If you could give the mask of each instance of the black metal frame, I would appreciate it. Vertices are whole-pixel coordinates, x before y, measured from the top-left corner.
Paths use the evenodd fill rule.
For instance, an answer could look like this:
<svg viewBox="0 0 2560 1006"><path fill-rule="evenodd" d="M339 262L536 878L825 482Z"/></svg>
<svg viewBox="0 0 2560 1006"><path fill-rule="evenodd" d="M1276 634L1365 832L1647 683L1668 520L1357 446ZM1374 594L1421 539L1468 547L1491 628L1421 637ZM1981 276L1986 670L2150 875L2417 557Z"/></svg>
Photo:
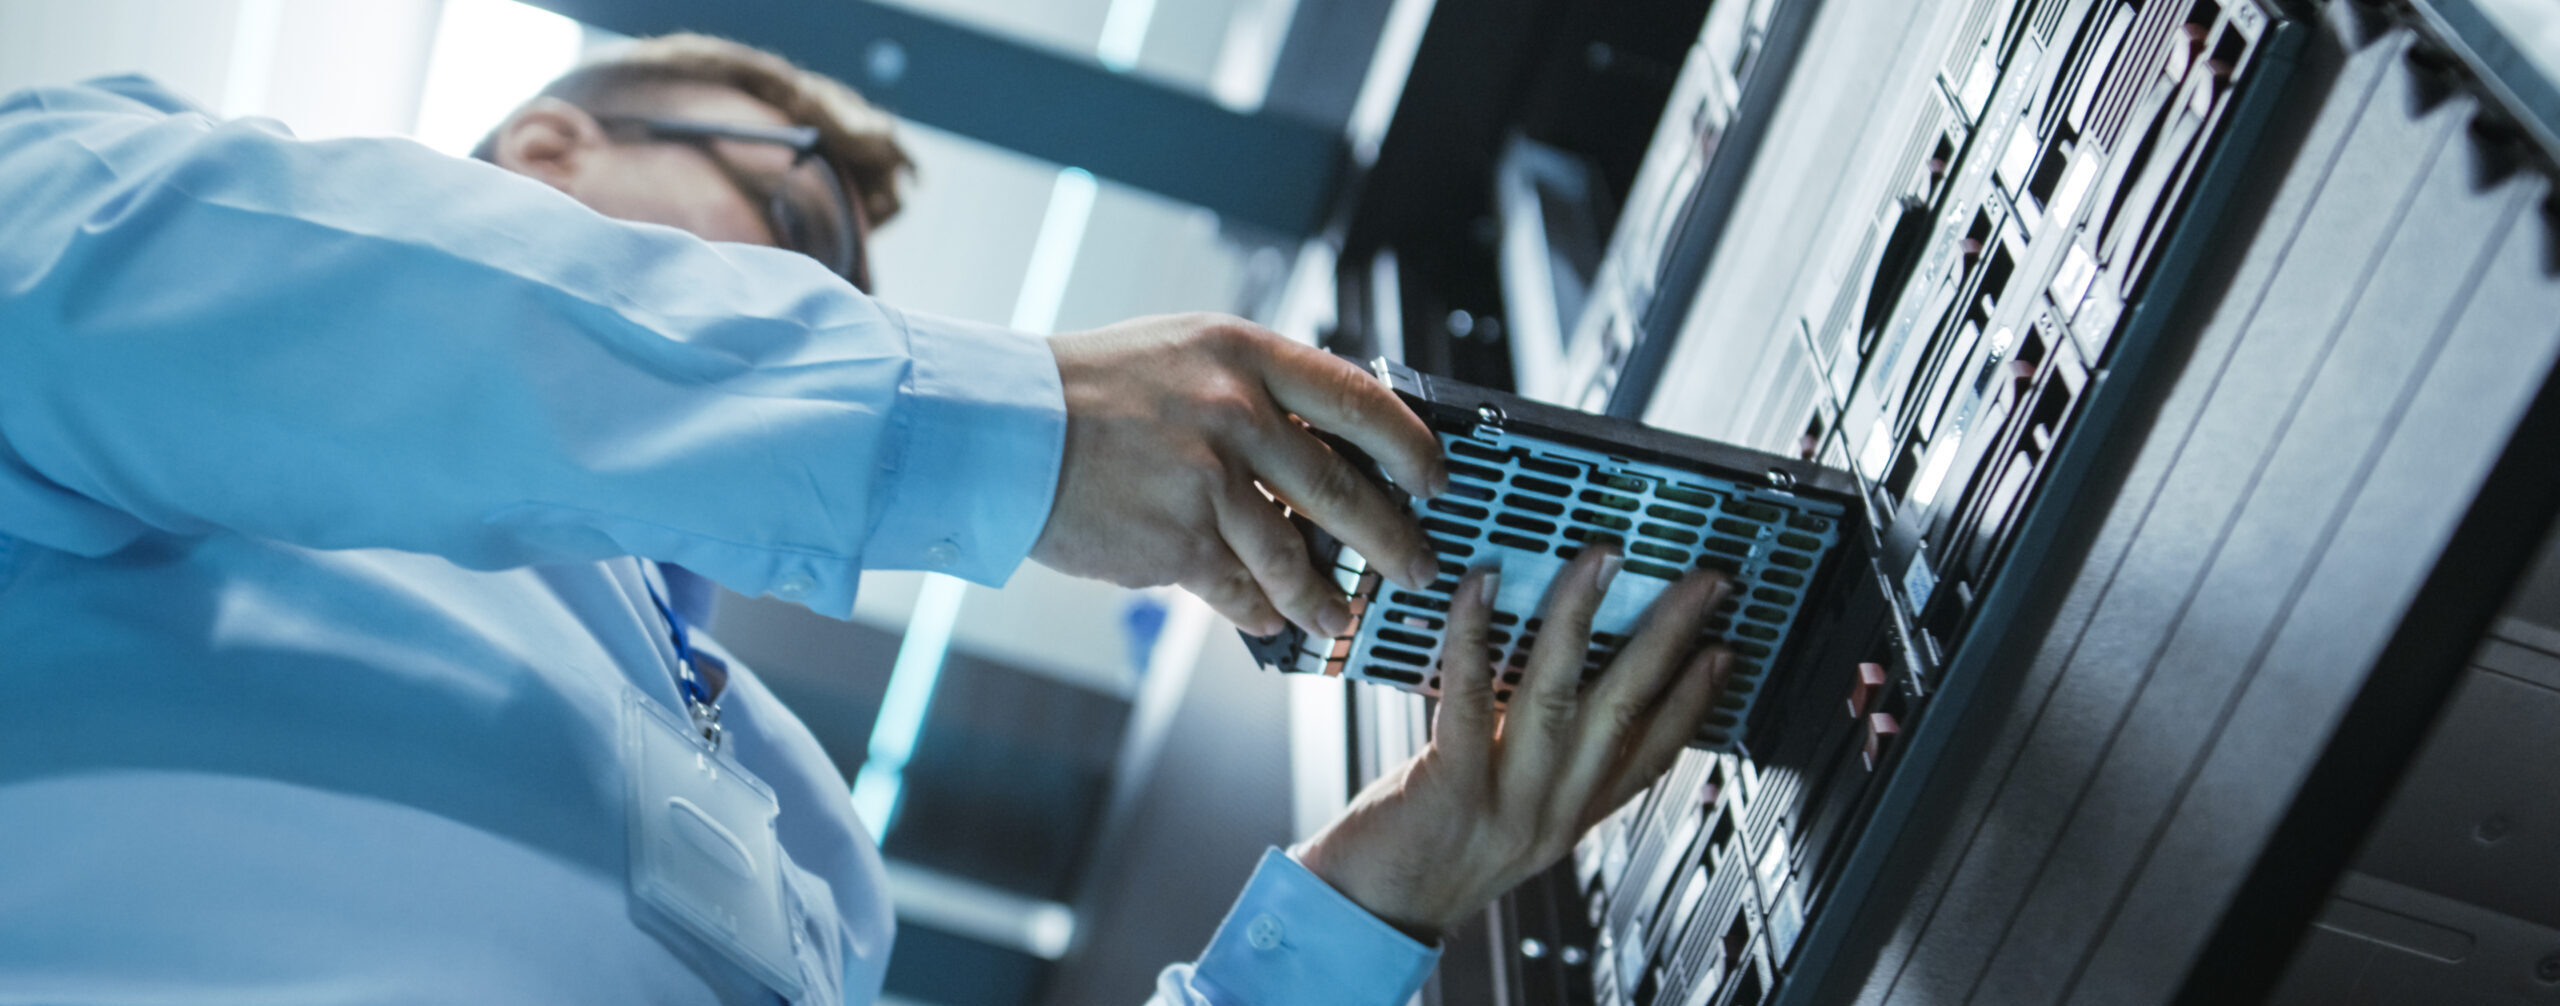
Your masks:
<svg viewBox="0 0 2560 1006"><path fill-rule="evenodd" d="M2534 558L2560 502L2560 383L2546 382L2379 657L2222 918L2177 996L2179 1006L2261 1001L2274 991L2329 895L2349 867L2460 680L2460 672Z"/></svg>

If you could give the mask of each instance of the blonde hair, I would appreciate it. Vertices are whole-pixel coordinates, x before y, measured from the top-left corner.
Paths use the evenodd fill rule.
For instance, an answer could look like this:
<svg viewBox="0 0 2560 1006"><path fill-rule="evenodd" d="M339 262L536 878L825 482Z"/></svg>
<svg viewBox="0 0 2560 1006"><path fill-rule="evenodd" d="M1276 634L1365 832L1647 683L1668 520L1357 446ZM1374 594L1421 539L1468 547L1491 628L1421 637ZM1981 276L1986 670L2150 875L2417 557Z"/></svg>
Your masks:
<svg viewBox="0 0 2560 1006"><path fill-rule="evenodd" d="M778 55L725 39L690 33L679 33L630 41L605 51L547 85L536 97L556 98L598 114L641 114L672 85L711 85L734 89L778 109L793 123L817 128L822 152L846 177L842 180L874 228L899 213L901 179L914 173L914 163L893 136L895 120L837 79L800 68ZM494 161L497 135L494 131L472 152L475 158Z"/></svg>

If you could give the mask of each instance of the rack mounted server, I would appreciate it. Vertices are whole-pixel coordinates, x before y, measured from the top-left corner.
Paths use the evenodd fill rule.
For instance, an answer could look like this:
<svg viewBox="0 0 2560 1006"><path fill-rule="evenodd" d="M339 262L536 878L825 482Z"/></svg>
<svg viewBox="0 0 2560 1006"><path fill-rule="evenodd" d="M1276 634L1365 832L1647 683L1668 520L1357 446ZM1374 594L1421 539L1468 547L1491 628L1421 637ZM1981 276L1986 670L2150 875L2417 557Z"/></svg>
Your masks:
<svg viewBox="0 0 2560 1006"><path fill-rule="evenodd" d="M2359 880L2319 907L2391 778L2379 751L2408 751L2443 697L2428 668L2457 665L2551 514L2552 370L2560 345L2560 234L2550 212L2551 130L2482 69L2519 62L2467 2L2184 0L1717 0L1677 82L1560 354L1568 373L1536 382L1548 401L1620 417L1604 420L1499 400L1500 423L1469 414L1493 395L1411 373L1388 376L1479 477L1457 511L1417 509L1441 544L1483 549L1506 523L1559 517L1513 502L1516 480L1552 460L1583 482L1640 473L1666 486L1778 489L1751 472L1776 467L1837 526L1797 607L1725 622L1778 633L1751 686L1663 780L1490 914L1480 945L1452 944L1439 1002L1673 1004L2210 1001L2271 991L2316 908L2329 930L2431 903ZM1351 635L1266 646L1265 663L1431 691L1432 638L1429 594L1380 597L1348 556L1336 573L1370 601ZM2462 967L2474 987L2539 980L2529 960ZM2526 920L2480 937L2493 958L2545 931ZM1505 576L1506 593L1535 591L1535 574ZM1480 559L1448 548L1448 574ZM2295 973L2286 988L2339 988Z"/></svg>
<svg viewBox="0 0 2560 1006"><path fill-rule="evenodd" d="M1810 993L1796 975L1809 926L1840 903L1850 853L1874 822L1887 783L1909 756L1902 741L1931 715L1954 654L1982 621L2004 625L2009 611L1985 611L2036 507L2068 508L2078 484L2063 472L2084 428L2109 422L2127 389L2105 379L2143 364L2161 334L2162 316L2126 306L2175 303L2289 69L2294 27L2275 7L2250 0L1984 0L1966 5L1916 93L1900 96L1897 137L1863 225L1841 231L1853 269L1772 341L1781 343L1753 391L1757 431L1851 474L1863 504L1862 568L1839 578L1841 595L1801 629L1799 677L1770 688L1786 711L1762 716L1759 744L1739 754L1691 753L1665 782L1589 837L1576 853L1570 886L1585 911L1547 939L1589 945L1590 1002L1756 1005L1772 995ZM1630 312L1658 326L1677 313L1630 295Z"/></svg>
<svg viewBox="0 0 2560 1006"><path fill-rule="evenodd" d="M1596 673L1643 605L1687 567L1722 566L1742 587L1709 631L1744 656L1743 675L1671 776L1586 839L1567 870L1511 900L1506 940L1579 952L1560 987L1569 1002L1755 1004L1785 986L1914 730L1930 715L1953 653L1979 621L2035 505L2064 506L2076 486L2058 475L2083 428L2112 414L2105 375L2148 354L2162 319L2127 306L2172 302L2288 68L2291 23L2252 0L1983 0L1967 5L1907 106L1853 242L1856 270L1798 324L1772 337L1794 361L1757 400L1780 430L1800 430L1789 455L1687 437L1384 366L1379 372L1443 438L1457 488L1413 507L1443 557L1443 580L1420 593L1382 585L1356 555L1311 532L1311 547L1353 597L1358 624L1337 640L1292 633L1255 642L1256 658L1275 669L1334 674L1433 695L1446 596L1468 565L1498 561L1506 571L1496 619L1498 663L1515 676L1548 575L1594 534L1620 541L1632 572L1603 611L1585 673ZM1628 341L1684 313L1662 299L1697 289L1677 268L1715 228L1718 141L1736 126L1734 46L1705 37L1675 91L1567 355L1589 373L1560 382L1575 405L1593 405L1618 383ZM1508 987L1529 988L1559 961L1503 955ZM1781 41L1801 45L1806 9L1754 5L1754 20L1793 27ZM1732 30L1712 11L1704 35Z"/></svg>

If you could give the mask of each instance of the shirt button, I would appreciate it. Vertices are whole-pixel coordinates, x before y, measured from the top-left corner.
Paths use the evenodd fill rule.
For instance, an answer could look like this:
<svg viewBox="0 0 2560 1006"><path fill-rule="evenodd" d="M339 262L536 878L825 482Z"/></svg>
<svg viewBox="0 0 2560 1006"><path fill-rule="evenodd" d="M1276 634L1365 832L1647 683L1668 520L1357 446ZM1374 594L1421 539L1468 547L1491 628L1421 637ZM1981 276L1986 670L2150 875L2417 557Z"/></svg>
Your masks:
<svg viewBox="0 0 2560 1006"><path fill-rule="evenodd" d="M805 596L816 586L813 579L809 574L796 572L786 576L775 584L774 590L777 595L787 599L795 599Z"/></svg>
<svg viewBox="0 0 2560 1006"><path fill-rule="evenodd" d="M960 547L955 543L947 539L933 544L925 549L924 557L934 568L948 568L960 558Z"/></svg>
<svg viewBox="0 0 2560 1006"><path fill-rule="evenodd" d="M1247 939L1249 944L1256 949L1266 951L1273 950L1281 944L1284 932L1281 922L1274 916L1268 913L1263 913L1256 916L1247 927Z"/></svg>

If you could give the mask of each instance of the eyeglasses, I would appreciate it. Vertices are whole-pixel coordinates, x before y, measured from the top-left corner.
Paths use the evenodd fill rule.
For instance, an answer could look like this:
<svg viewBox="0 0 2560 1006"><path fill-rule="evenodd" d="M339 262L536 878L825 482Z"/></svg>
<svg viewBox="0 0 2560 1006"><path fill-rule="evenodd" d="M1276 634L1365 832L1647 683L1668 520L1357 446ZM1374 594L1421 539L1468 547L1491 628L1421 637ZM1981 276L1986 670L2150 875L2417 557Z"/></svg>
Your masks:
<svg viewBox="0 0 2560 1006"><path fill-rule="evenodd" d="M871 288L867 268L867 222L857 201L850 198L840 172L821 151L819 130L809 126L760 126L638 116L598 115L597 121L611 131L637 132L651 139L689 144L703 151L751 204L758 206L779 245L812 257L866 292ZM782 146L794 152L790 166L778 176L741 167L723 154L716 143L721 140Z"/></svg>

